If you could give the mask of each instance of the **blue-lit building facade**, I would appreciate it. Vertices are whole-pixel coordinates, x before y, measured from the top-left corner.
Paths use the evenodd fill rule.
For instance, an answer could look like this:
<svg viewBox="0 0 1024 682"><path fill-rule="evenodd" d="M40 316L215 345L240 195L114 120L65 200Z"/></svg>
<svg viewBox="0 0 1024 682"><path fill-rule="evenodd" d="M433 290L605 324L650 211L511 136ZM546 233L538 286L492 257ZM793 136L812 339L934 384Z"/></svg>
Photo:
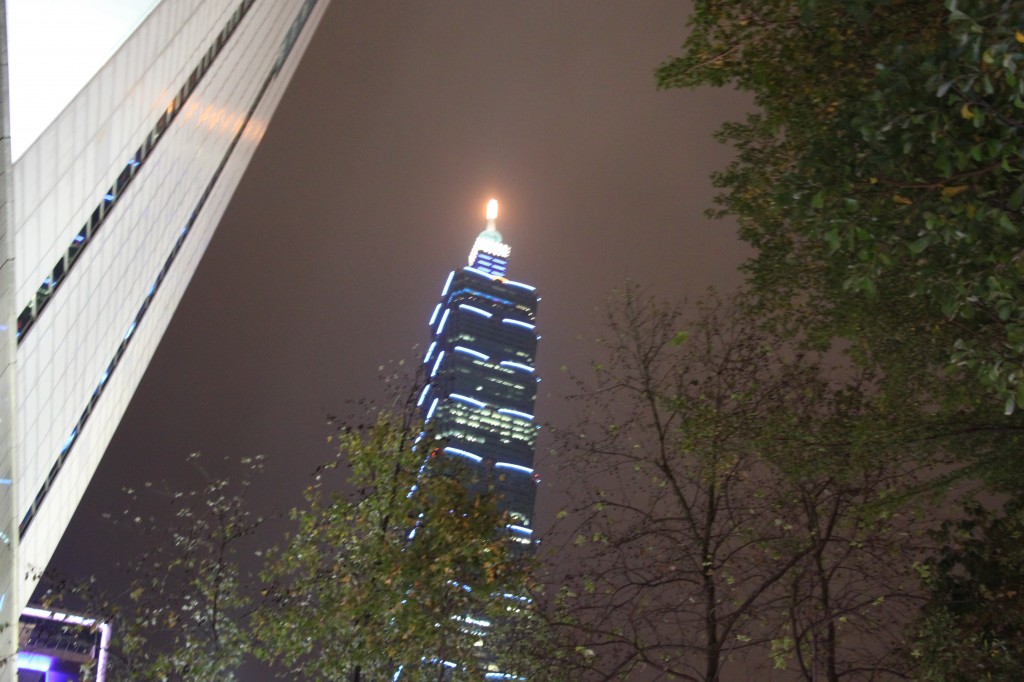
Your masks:
<svg viewBox="0 0 1024 682"><path fill-rule="evenodd" d="M535 287L508 279L506 273L510 251L496 228L497 204L493 200L488 206L488 225L475 242L467 266L449 274L429 322L432 338L424 360L429 379L419 398L419 404L436 437L442 439L446 455L462 458L480 472L471 485L495 489L502 509L507 512L510 537L525 548L533 544L533 513L537 478L532 465L538 426L533 415L538 381L535 364L538 337L535 329L538 299Z"/></svg>

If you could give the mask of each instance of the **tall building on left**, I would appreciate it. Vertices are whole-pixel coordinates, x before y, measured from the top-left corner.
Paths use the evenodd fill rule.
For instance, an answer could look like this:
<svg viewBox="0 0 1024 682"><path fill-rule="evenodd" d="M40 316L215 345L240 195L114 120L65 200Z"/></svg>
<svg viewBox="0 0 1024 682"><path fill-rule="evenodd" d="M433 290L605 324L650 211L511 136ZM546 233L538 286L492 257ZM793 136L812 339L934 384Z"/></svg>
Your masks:
<svg viewBox="0 0 1024 682"><path fill-rule="evenodd" d="M12 625L65 530L286 87L330 0L34 0L0 0L0 59L0 308L0 527L0 624ZM40 60L20 57L19 46L40 44L56 75L71 72L96 55L88 43L113 27L118 32L97 65L55 110L55 117L22 111L57 88L56 77L26 75ZM7 661L18 627L5 627L0 656ZM0 679L13 679L11 665L2 666ZM60 56L68 43L79 52Z"/></svg>

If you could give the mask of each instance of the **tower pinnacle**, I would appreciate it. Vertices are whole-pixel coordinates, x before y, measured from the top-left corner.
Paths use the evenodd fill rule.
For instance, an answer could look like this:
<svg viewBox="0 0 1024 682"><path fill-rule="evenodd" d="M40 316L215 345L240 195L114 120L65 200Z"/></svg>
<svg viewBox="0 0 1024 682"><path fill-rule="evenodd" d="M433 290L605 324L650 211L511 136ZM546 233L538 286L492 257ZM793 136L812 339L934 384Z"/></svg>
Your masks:
<svg viewBox="0 0 1024 682"><path fill-rule="evenodd" d="M510 247L502 242L502 237L496 226L496 220L498 213L498 201L493 198L488 201L485 214L487 221L486 227L478 236L469 256L469 265L495 275L504 276L507 260L510 254Z"/></svg>

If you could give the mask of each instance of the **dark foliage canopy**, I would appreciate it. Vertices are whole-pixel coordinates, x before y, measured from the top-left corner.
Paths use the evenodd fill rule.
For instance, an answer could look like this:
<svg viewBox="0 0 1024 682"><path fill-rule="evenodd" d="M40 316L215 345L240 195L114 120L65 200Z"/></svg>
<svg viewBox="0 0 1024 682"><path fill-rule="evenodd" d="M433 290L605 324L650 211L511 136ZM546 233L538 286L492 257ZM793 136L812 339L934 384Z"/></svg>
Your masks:
<svg viewBox="0 0 1024 682"><path fill-rule="evenodd" d="M761 305L821 344L836 336L846 338L864 359L893 369L944 370L973 377L1010 413L1024 400L1024 178L1024 82L1024 1L1011 0L705 0L698 2L682 55L663 64L656 73L661 88L731 85L753 93L757 107L745 120L724 125L718 135L738 153L728 170L716 175L720 212L738 218L742 237L758 249L746 268Z"/></svg>

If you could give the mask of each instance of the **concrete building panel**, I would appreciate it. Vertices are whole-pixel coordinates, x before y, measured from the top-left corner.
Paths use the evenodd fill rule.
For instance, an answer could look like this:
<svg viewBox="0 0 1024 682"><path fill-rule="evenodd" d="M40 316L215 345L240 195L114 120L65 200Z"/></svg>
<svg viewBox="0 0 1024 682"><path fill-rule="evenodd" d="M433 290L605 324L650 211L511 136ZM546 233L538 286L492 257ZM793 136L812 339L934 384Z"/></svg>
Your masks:
<svg viewBox="0 0 1024 682"><path fill-rule="evenodd" d="M162 2L12 168L14 204L10 223L16 267L7 310L19 319L15 385L15 528L21 523L19 607L34 586L33 572L44 568L66 527L232 195L328 0L178 0ZM299 26L298 39L287 39L294 26Z"/></svg>

